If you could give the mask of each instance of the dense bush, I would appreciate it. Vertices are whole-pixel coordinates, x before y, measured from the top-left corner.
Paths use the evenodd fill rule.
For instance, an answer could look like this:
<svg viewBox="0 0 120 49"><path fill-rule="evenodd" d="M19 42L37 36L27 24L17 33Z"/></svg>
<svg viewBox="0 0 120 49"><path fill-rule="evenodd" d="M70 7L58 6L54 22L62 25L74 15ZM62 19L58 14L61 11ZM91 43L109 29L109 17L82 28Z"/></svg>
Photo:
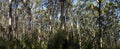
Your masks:
<svg viewBox="0 0 120 49"><path fill-rule="evenodd" d="M47 49L45 48L50 49L79 49L80 48L79 43L79 39L76 39L70 36L70 33L72 32L68 32L64 30L58 30L57 33L54 33L53 36L50 37L48 42L47 43L49 44L43 44L43 41L38 41L37 37L38 36L34 34L31 39L26 33L25 38L21 39L23 40L16 39L8 40L3 40L5 39L1 37L0 40L0 48L5 49ZM45 47L46 46L48 47Z"/></svg>

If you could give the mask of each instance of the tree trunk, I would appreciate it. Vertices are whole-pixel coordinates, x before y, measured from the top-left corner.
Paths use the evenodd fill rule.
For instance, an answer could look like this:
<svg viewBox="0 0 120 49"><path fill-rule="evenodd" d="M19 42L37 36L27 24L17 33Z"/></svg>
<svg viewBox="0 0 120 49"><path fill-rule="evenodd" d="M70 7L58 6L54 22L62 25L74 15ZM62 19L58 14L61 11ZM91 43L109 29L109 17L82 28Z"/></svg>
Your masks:
<svg viewBox="0 0 120 49"><path fill-rule="evenodd" d="M98 20L99 22L99 30L97 44L98 42L98 49L102 49L102 28L101 15L101 0L99 0L99 10L98 8L99 16Z"/></svg>
<svg viewBox="0 0 120 49"><path fill-rule="evenodd" d="M61 26L60 26L63 30L65 27L65 18L64 7L64 1L61 1Z"/></svg>
<svg viewBox="0 0 120 49"><path fill-rule="evenodd" d="M8 37L10 41L12 37L12 32L13 28L12 27L12 21L13 21L12 17L13 19L12 14L12 4L13 0L9 1L9 24Z"/></svg>

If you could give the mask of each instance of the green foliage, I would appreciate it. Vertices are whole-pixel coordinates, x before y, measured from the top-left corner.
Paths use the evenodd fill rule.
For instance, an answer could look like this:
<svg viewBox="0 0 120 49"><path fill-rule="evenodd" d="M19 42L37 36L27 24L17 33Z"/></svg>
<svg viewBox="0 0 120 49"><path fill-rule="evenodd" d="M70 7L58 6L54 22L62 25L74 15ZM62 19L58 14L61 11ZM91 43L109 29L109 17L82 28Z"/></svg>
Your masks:
<svg viewBox="0 0 120 49"><path fill-rule="evenodd" d="M61 47L65 39L68 32L67 32L64 30L58 30L57 34L56 32L54 36L49 39L48 44L48 48L46 49L61 49Z"/></svg>
<svg viewBox="0 0 120 49"><path fill-rule="evenodd" d="M58 30L57 33L55 33L55 35L49 39L49 41L48 41L48 48L47 49L62 49L65 45L63 45L65 42L68 42L66 44L67 49L79 49L81 47L79 46L79 41L78 38L76 38L76 36L75 36L73 38L70 36L72 34L68 35L68 33L71 33L64 30ZM67 41L66 40L67 40Z"/></svg>
<svg viewBox="0 0 120 49"><path fill-rule="evenodd" d="M16 39L10 40L5 40L2 38L0 38L0 48L11 49L44 49L45 47L44 48L41 46L41 42L38 42L37 38L34 38L36 36L33 36L33 38L29 38L31 37L29 37L26 35L24 39L20 40Z"/></svg>

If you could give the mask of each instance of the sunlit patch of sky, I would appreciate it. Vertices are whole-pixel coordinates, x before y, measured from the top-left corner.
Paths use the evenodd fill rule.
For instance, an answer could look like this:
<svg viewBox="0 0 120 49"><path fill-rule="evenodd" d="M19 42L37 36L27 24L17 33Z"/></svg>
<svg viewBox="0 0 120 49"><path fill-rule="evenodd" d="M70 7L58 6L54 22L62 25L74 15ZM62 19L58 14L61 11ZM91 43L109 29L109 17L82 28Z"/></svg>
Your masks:
<svg viewBox="0 0 120 49"><path fill-rule="evenodd" d="M24 4L20 3L17 8L20 9L21 9L23 5Z"/></svg>
<svg viewBox="0 0 120 49"><path fill-rule="evenodd" d="M57 16L59 20L60 17L60 13L59 12Z"/></svg>
<svg viewBox="0 0 120 49"><path fill-rule="evenodd" d="M44 6L40 7L41 10L45 10L48 9Z"/></svg>
<svg viewBox="0 0 120 49"><path fill-rule="evenodd" d="M94 0L92 4L95 6L97 6L97 2L95 1Z"/></svg>
<svg viewBox="0 0 120 49"><path fill-rule="evenodd" d="M120 18L120 13L119 15L120 11L120 7L119 10L118 8L116 13Z"/></svg>
<svg viewBox="0 0 120 49"><path fill-rule="evenodd" d="M109 2L109 0L106 0L106 2Z"/></svg>
<svg viewBox="0 0 120 49"><path fill-rule="evenodd" d="M73 5L77 4L78 0L73 0ZM46 10L46 6L43 6L39 9ZM46 1L41 1L44 2Z"/></svg>
<svg viewBox="0 0 120 49"><path fill-rule="evenodd" d="M74 0L73 3L74 5L77 4L78 0Z"/></svg>

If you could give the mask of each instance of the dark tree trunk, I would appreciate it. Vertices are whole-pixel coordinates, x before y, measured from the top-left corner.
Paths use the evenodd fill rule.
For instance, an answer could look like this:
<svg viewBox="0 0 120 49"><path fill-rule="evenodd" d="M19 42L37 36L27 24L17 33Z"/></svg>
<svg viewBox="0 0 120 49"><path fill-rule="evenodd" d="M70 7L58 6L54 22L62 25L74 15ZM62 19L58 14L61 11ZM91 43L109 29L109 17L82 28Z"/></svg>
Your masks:
<svg viewBox="0 0 120 49"><path fill-rule="evenodd" d="M65 18L64 7L65 0L60 0L61 6L61 28L64 27L63 30L65 27Z"/></svg>
<svg viewBox="0 0 120 49"><path fill-rule="evenodd" d="M101 0L97 0L99 1L99 10L98 8L99 16L98 20L99 24L99 30L97 44L98 42L98 49L102 49L102 45L101 47L102 41L101 43L102 37L102 28L101 15Z"/></svg>
<svg viewBox="0 0 120 49"><path fill-rule="evenodd" d="M12 4L13 0L11 0L9 7L9 25L8 29L9 27L8 33L8 37L11 41L12 36L12 32L13 28L12 27L12 21L13 21L12 17L13 19L12 14Z"/></svg>
<svg viewBox="0 0 120 49"><path fill-rule="evenodd" d="M65 39L63 44L62 45L62 49L68 49L68 43L67 39Z"/></svg>

